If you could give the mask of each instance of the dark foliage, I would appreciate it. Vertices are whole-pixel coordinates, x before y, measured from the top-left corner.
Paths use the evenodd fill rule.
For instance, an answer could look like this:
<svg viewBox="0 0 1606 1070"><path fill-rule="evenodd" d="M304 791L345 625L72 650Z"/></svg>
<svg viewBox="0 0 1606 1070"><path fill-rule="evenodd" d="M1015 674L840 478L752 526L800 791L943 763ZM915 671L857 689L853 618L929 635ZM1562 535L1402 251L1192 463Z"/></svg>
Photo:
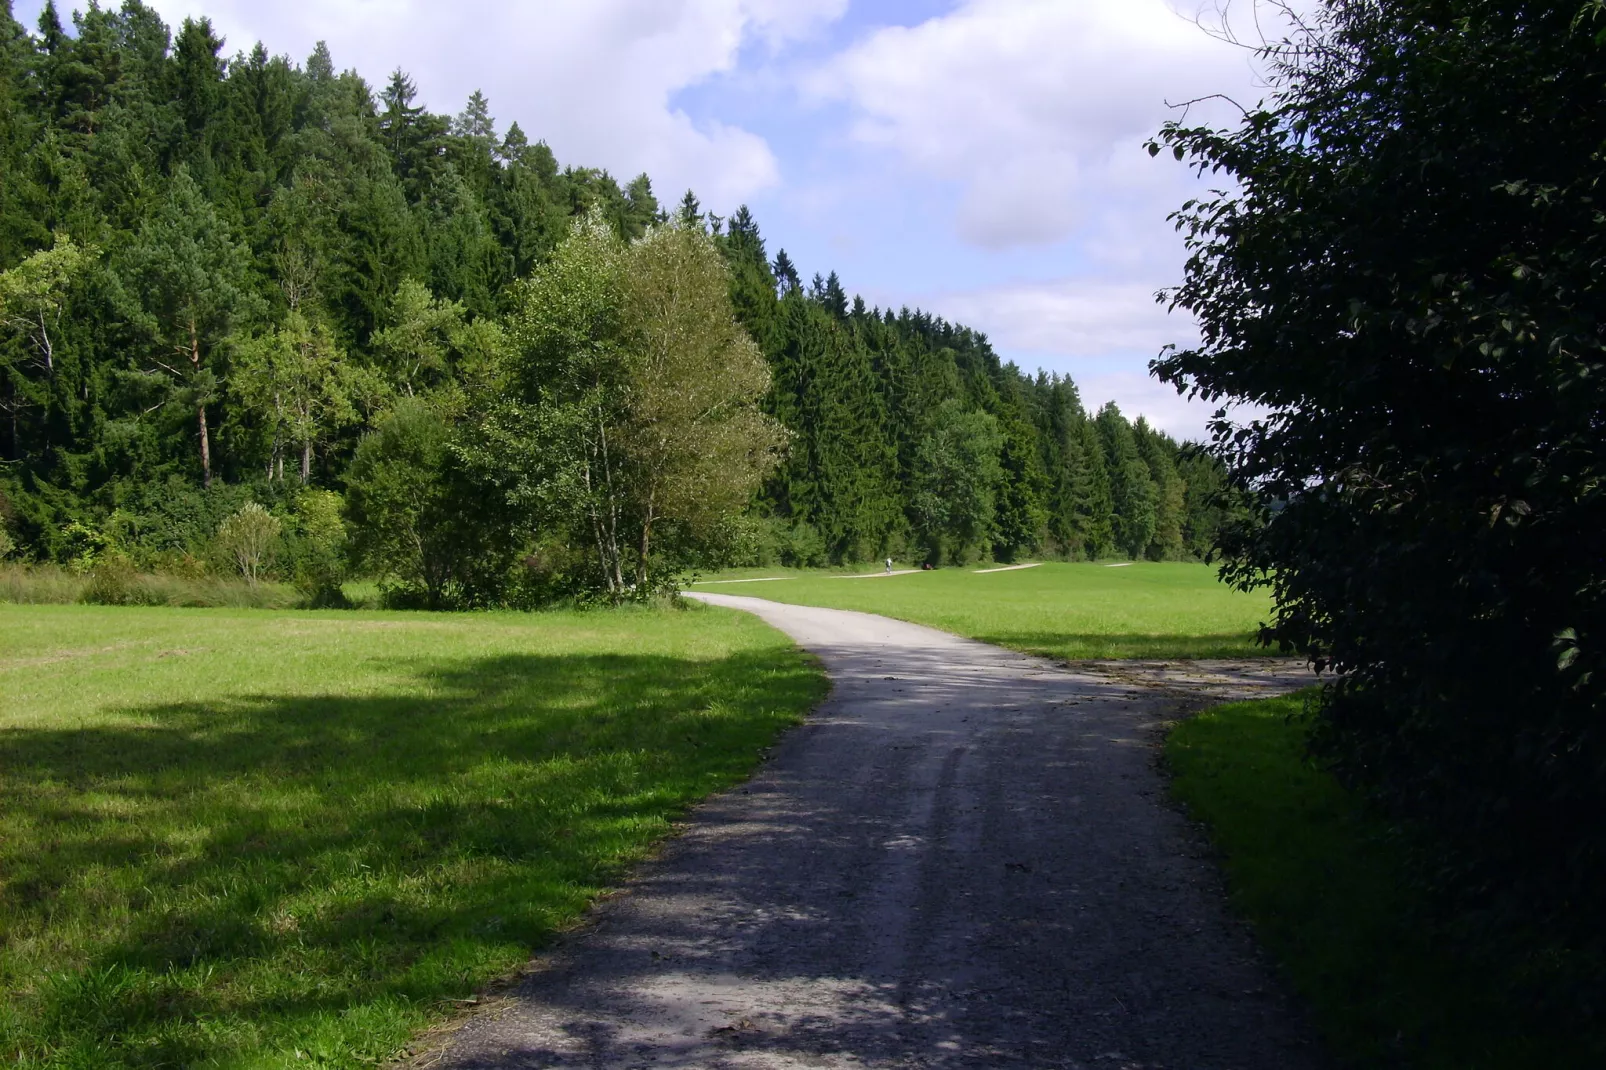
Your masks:
<svg viewBox="0 0 1606 1070"><path fill-rule="evenodd" d="M1606 223L1598 190L1606 141L1606 38L1600 3L1569 0L1329 0L1306 31L1270 53L1278 92L1231 132L1171 125L1161 137L1179 156L1232 178L1236 191L1185 206L1179 218L1194 251L1175 302L1199 315L1204 337L1198 349L1162 355L1155 368L1164 379L1209 398L1249 399L1272 410L1245 431L1218 430L1215 447L1235 483L1268 501L1264 527L1230 530L1228 578L1275 589L1278 611L1266 638L1310 655L1337 675L1324 700L1316 745L1344 776L1433 836L1421 871L1490 933L1537 927L1546 939L1524 939L1532 978L1571 979L1577 1009L1600 1005L1606 935L1606 665L1606 447L1606 360L1601 353Z"/></svg>

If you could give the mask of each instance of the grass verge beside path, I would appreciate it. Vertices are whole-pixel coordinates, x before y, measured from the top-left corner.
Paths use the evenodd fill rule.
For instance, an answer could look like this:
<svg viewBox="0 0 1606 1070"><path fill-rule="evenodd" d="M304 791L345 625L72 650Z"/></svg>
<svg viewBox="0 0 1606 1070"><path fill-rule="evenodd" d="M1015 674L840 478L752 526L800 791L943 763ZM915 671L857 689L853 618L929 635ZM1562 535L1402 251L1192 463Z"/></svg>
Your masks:
<svg viewBox="0 0 1606 1070"><path fill-rule="evenodd" d="M0 1055L9 1067L356 1067L386 1058L451 1004L524 960L665 832L687 805L744 777L778 733L824 696L825 678L786 638L746 615L713 610L449 615L0 606Z"/></svg>
<svg viewBox="0 0 1606 1070"><path fill-rule="evenodd" d="M783 602L871 612L929 626L1031 654L1060 659L1264 657L1270 652L1253 642L1257 627L1269 616L1270 600L1264 593L1245 594L1220 583L1213 567L1200 564L1139 562L1123 568L1101 563L1049 563L1036 568L977 575L968 569L948 569L848 582L832 573L753 569L711 576L691 589L759 597ZM758 583L708 584L747 576L785 576L789 578Z"/></svg>
<svg viewBox="0 0 1606 1070"><path fill-rule="evenodd" d="M1304 760L1305 700L1297 696L1221 706L1177 725L1166 743L1166 756L1174 772L1173 793L1208 830L1221 853L1233 900L1307 1001L1336 1053L1356 1067L1411 1067L1426 1070L1509 1070L1516 1067L1579 1068L1606 1065L1606 1048L1600 1035L1569 1035L1525 1022L1509 1008L1488 968L1472 965L1422 923L1425 904L1412 889L1403 857L1382 826L1330 777Z"/></svg>

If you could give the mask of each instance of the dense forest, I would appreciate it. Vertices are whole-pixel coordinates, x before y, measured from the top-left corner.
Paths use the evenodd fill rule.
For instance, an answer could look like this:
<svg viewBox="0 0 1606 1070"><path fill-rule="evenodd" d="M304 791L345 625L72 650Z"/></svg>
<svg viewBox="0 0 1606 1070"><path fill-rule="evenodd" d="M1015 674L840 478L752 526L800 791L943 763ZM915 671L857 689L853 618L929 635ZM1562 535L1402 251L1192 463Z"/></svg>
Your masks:
<svg viewBox="0 0 1606 1070"><path fill-rule="evenodd" d="M578 551L565 526L508 520L550 498L487 444L517 439L519 376L562 375L563 354L543 365L530 354L562 338L531 333L531 301L555 301L557 251L604 223L619 248L589 245L595 264L620 263L657 228L689 233L719 252L728 305L767 366L755 401L779 428L741 503L716 523L668 528L656 547L665 570L733 563L827 564L893 555L937 563L1018 556L1192 558L1207 553L1220 520L1221 467L1110 405L1090 414L1071 381L1002 364L982 334L916 310L869 308L830 273L805 281L783 249L771 255L751 213L709 214L690 191L673 208L661 205L646 174L622 184L606 171L563 165L515 124L499 134L489 102L477 92L454 117L427 111L399 69L378 92L320 45L301 65L258 46L230 56L207 20L186 21L176 33L134 0L113 11L92 6L65 26L50 3L31 34L4 7L0 29L0 547L19 559L89 568L112 557L146 571L217 568L219 533L249 531L256 506L263 532L283 541L279 565L327 586L352 566L437 603L505 601L516 586L535 598L603 583L609 568L626 587L626 557L646 582L647 535L608 558ZM650 276L653 256L698 258L694 244L668 242L635 258Z"/></svg>

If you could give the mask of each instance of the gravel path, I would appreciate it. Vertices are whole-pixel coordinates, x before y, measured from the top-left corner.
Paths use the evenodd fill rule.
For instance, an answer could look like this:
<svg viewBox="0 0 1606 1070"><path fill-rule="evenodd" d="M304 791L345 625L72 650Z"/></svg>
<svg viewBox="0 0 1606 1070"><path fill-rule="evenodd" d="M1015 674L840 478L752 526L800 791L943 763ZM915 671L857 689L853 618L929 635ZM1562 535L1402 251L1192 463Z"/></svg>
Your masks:
<svg viewBox="0 0 1606 1070"><path fill-rule="evenodd" d="M1291 668L1254 662L1114 663L1070 669L885 617L700 593L702 601L754 612L821 657L835 683L833 695L805 726L787 736L752 782L695 810L686 829L581 931L541 958L514 992L472 1017L416 1065L469 1068L1043 1068L1090 1070L1301 1070L1322 1063L1303 1026L1223 903L1217 875L1184 819L1167 805L1153 747L1157 722L1190 698L1224 699L1277 693L1309 681Z"/></svg>

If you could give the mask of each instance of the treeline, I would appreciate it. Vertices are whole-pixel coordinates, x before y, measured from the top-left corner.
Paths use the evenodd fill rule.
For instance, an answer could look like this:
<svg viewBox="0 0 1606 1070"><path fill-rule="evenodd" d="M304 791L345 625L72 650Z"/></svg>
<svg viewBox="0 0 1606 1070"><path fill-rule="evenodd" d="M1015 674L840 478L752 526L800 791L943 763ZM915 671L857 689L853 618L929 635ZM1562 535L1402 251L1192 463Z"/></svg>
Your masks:
<svg viewBox="0 0 1606 1070"><path fill-rule="evenodd" d="M783 250L771 259L751 214L708 215L689 192L672 213L660 206L646 174L622 185L605 171L563 166L514 124L502 135L478 92L455 117L427 112L400 70L377 92L320 45L302 66L257 47L229 58L207 20L187 20L175 36L148 7L132 2L74 15L70 34L48 3L33 35L0 11L0 546L18 557L87 567L112 558L143 569L198 569L219 561L218 529L253 501L280 520L279 568L326 590L351 565L434 602L507 600L515 587L536 598L584 587L650 587L648 556L657 552L661 570L733 562L827 563L898 554L936 562L1029 554L1187 558L1206 553L1221 522L1219 466L1110 406L1089 414L1071 381L1002 365L981 335L917 311L868 309L832 275L805 284ZM597 500L570 497L567 520L506 447L518 422L560 418L539 385L518 378L539 366L560 380L574 365L531 325L561 246L573 240L619 270L603 303L644 299L653 255L699 258L699 242L719 252L722 308L751 335L766 366L756 403L785 429L758 457L732 463L752 486L719 523L666 519L665 540L649 551L653 509L637 501L618 514L613 561L583 519ZM593 353L631 354L652 329L612 303L614 319L568 341ZM640 396L644 364L610 378L608 420L645 419L623 399ZM477 576L420 555L428 542L464 557L474 547ZM428 470L438 481L390 485L384 500L374 482ZM627 251L664 229L681 235L651 254ZM597 225L620 245L599 252ZM584 465L542 477L583 479ZM580 383L563 404L581 405Z"/></svg>

